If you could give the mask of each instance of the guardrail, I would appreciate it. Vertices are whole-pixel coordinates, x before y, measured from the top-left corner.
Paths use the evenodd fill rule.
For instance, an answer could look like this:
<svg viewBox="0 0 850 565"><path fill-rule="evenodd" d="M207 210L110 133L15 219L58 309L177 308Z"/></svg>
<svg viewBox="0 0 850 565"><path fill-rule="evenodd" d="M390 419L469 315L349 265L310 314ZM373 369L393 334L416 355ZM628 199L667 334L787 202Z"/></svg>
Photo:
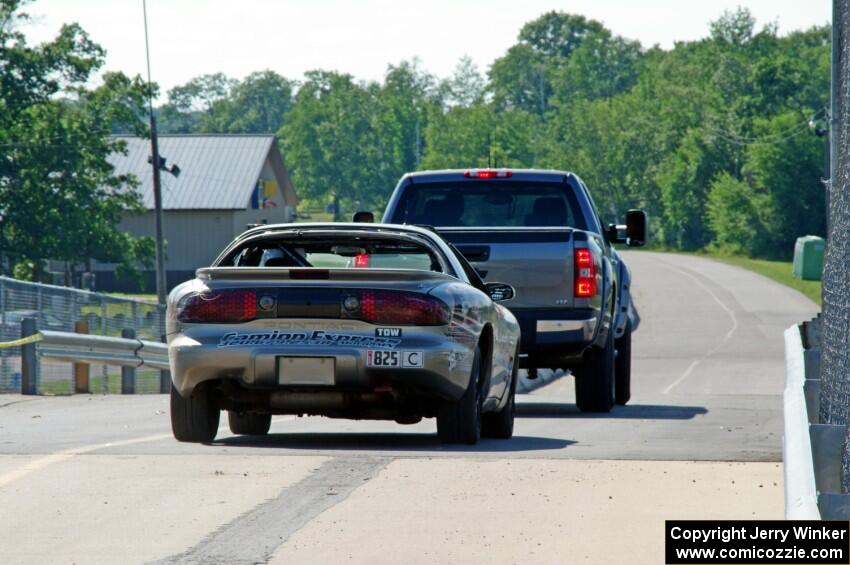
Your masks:
<svg viewBox="0 0 850 565"><path fill-rule="evenodd" d="M115 337L46 330L37 331L34 319L28 318L21 321L21 339L8 342L0 343L0 347L21 347L21 394L37 394L41 359L74 363L75 391L88 393L88 363L121 366L121 392L128 395L135 392L135 370L144 367L160 370L159 392L166 393L170 390L170 377L167 345L159 342L137 339L132 328L122 329L122 337ZM82 373L86 382L81 387L79 381Z"/></svg>
<svg viewBox="0 0 850 565"><path fill-rule="evenodd" d="M850 519L850 494L841 493L842 454L847 425L819 424L818 414L820 385L819 365L820 361L820 319L814 320L790 327L785 333L786 363L786 386L784 392L784 430L783 451L785 490L785 514L787 519L819 519L842 520Z"/></svg>
<svg viewBox="0 0 850 565"><path fill-rule="evenodd" d="M61 361L78 362L99 362L107 364L135 367L147 366L163 370L169 369L167 344L136 339L89 335L66 332L44 331L38 333L43 337L36 342L37 355Z"/></svg>

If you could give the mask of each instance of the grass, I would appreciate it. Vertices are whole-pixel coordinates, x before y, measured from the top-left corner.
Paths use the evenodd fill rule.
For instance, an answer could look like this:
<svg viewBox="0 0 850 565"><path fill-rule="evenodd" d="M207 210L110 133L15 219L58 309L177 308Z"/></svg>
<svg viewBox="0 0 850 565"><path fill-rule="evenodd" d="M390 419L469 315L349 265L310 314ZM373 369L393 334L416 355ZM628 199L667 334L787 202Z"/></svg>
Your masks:
<svg viewBox="0 0 850 565"><path fill-rule="evenodd" d="M113 292L108 294L108 295L116 298L120 298L150 302L155 303L157 302L157 295L149 293L120 293Z"/></svg>
<svg viewBox="0 0 850 565"><path fill-rule="evenodd" d="M146 369L142 370L136 369L135 394L152 394L159 393L160 387L160 374L158 370ZM67 379L57 380L52 379L39 381L39 394L48 395L68 395L73 393L73 379L71 369L69 364ZM121 372L113 372L115 368L110 368L110 372L106 378L106 394L121 394ZM104 390L104 379L101 374L95 375L91 374L89 380L89 389L92 394L102 394Z"/></svg>
<svg viewBox="0 0 850 565"><path fill-rule="evenodd" d="M768 260L720 254L707 253L702 255L729 264L750 270L796 290L803 294L817 304L821 305L821 281L800 280L792 275L792 262Z"/></svg>

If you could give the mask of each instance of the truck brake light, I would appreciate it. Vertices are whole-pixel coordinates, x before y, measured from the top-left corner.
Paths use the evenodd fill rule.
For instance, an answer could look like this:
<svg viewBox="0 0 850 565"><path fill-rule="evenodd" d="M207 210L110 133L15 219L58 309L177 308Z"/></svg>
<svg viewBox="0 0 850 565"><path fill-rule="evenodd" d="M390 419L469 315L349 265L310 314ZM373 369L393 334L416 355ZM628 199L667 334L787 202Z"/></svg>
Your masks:
<svg viewBox="0 0 850 565"><path fill-rule="evenodd" d="M580 248L575 250L574 259L575 277L574 296L577 298L588 298L596 295L596 267L593 255L589 249Z"/></svg>
<svg viewBox="0 0 850 565"><path fill-rule="evenodd" d="M512 177L512 171L501 169L495 170L489 169L485 170L481 169L474 169L470 170L467 170L463 173L465 178L489 179L498 178L508 178Z"/></svg>
<svg viewBox="0 0 850 565"><path fill-rule="evenodd" d="M370 265L370 256L364 253L360 253L355 256L354 261L354 268L368 268Z"/></svg>

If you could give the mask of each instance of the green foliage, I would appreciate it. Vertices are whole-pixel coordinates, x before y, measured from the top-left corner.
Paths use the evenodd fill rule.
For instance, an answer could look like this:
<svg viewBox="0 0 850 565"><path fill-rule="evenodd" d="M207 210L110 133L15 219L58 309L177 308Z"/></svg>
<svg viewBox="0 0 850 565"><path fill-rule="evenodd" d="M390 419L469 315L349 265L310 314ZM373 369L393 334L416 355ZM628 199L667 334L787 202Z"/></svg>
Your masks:
<svg viewBox="0 0 850 565"><path fill-rule="evenodd" d="M114 175L107 158L110 153L121 149L121 144L107 134L120 128L142 134L146 131L141 120L147 88L140 78L129 78L119 73L105 73L98 88L90 89L86 86L92 74L102 66L104 53L77 25L65 25L53 41L31 48L15 26L26 17L20 10L21 1L0 0L0 107L12 110L0 112L0 144L4 147L5 158L0 160L0 268L13 268L16 275L37 279L41 277L47 259L67 261L72 264L85 263L91 259L118 263L123 271L133 271L139 262L150 260L149 246L121 232L118 227L123 211L137 209L139 202L132 178Z"/></svg>
<svg viewBox="0 0 850 565"><path fill-rule="evenodd" d="M761 221L759 195L753 193L745 183L724 171L719 174L710 186L707 201L708 224L715 235L713 242L716 247L722 250L738 254L747 254L753 249L760 247L765 235L765 229Z"/></svg>
<svg viewBox="0 0 850 565"><path fill-rule="evenodd" d="M716 249L773 258L787 258L797 235L823 234L824 195L821 183L824 146L806 125L813 116L824 122L829 80L830 34L826 26L779 35L774 24L759 28L750 11L742 8L723 14L708 26L704 40L677 43L673 49L649 48L610 32L602 23L574 14L553 11L523 25L516 43L491 65L485 78L469 58L462 58L452 76L440 81L420 70L414 61L390 66L382 83L358 82L346 75L323 71L309 72L300 86L267 70L237 81L219 74L201 76L169 92L169 102L158 109L163 131L278 132L297 191L317 209L334 202L346 209L381 209L400 175L410 170L494 166L551 168L576 172L589 186L604 222L622 222L626 209L642 206L651 214L653 238L661 245L687 250Z"/></svg>

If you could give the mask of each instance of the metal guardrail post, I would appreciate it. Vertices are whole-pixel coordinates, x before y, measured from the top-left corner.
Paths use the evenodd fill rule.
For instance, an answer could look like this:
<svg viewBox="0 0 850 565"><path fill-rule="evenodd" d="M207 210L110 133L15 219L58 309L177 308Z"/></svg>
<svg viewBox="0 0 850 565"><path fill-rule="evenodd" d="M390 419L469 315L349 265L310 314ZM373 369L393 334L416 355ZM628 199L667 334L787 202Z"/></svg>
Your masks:
<svg viewBox="0 0 850 565"><path fill-rule="evenodd" d="M169 394L171 389L171 375L170 370L160 370L160 393Z"/></svg>
<svg viewBox="0 0 850 565"><path fill-rule="evenodd" d="M101 322L100 335L105 336L107 335L107 322L106 318L107 312L106 304L102 296L100 297L101 309ZM102 393L107 395L109 388L109 378L108 367L105 363L101 365L102 383Z"/></svg>
<svg viewBox="0 0 850 565"><path fill-rule="evenodd" d="M135 386L136 368L129 366L122 366L121 371L121 394L135 394ZM136 335L135 329L131 328L124 328L121 332L121 337L127 339L135 339Z"/></svg>
<svg viewBox="0 0 850 565"><path fill-rule="evenodd" d="M78 362L73 364L74 384L74 393L90 393L90 366L88 363ZM80 334L89 334L89 326L87 320L77 320L74 325L74 332Z"/></svg>
<svg viewBox="0 0 850 565"><path fill-rule="evenodd" d="M33 395L37 394L37 386L38 362L35 343L30 343L21 346L22 375L21 384L22 389L21 393L25 395ZM21 320L21 338L32 336L37 333L37 324L35 318L25 318Z"/></svg>
<svg viewBox="0 0 850 565"><path fill-rule="evenodd" d="M6 302L7 298L6 281L4 277L0 276L0 322L3 328L6 329ZM12 372L9 363L9 352L5 349L0 349L0 379L11 375Z"/></svg>

